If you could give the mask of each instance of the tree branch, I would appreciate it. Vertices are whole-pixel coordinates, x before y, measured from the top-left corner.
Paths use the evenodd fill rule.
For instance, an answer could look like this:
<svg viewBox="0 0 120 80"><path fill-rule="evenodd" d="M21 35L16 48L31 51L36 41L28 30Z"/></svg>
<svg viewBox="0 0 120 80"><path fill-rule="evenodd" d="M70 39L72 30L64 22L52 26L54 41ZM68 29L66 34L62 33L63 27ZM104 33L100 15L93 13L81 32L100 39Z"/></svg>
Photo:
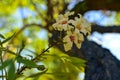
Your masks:
<svg viewBox="0 0 120 80"><path fill-rule="evenodd" d="M17 31L14 37L13 37L10 43L12 43L17 36L23 31L27 28L30 27L35 26L41 28L43 28L44 30L44 28L50 32L50 30L45 27L42 26L42 25L34 23L30 24L27 24L22 27L18 32Z"/></svg>
<svg viewBox="0 0 120 80"><path fill-rule="evenodd" d="M112 10L119 11L120 9L120 0L97 0L99 1L93 0L85 0L81 2L80 2L74 6L75 7L71 10L74 11L77 13L79 13L83 14L88 11L91 10Z"/></svg>
<svg viewBox="0 0 120 80"><path fill-rule="evenodd" d="M101 33L106 33L111 32L109 33L115 32L116 33L120 33L120 26L106 26L108 27L97 25L93 25L92 27L92 31L91 32L97 31Z"/></svg>

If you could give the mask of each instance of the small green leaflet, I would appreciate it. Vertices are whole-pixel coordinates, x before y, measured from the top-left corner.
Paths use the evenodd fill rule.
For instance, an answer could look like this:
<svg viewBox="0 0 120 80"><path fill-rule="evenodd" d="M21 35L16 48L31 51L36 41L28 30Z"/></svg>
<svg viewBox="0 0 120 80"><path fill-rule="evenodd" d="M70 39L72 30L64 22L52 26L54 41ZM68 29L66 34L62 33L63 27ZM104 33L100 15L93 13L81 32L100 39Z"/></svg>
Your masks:
<svg viewBox="0 0 120 80"><path fill-rule="evenodd" d="M12 60L13 59L9 59L5 61L1 64L0 69L1 70L5 68L9 65L11 64Z"/></svg>
<svg viewBox="0 0 120 80"><path fill-rule="evenodd" d="M5 38L2 34L1 35L0 33L0 38L6 39Z"/></svg>
<svg viewBox="0 0 120 80"><path fill-rule="evenodd" d="M5 43L11 39L15 36L15 32L14 34L2 41L1 44Z"/></svg>
<svg viewBox="0 0 120 80"><path fill-rule="evenodd" d="M14 61L12 61L9 67L8 72L8 80L15 80L15 68Z"/></svg>
<svg viewBox="0 0 120 80"><path fill-rule="evenodd" d="M39 66L34 62L30 60L24 58L20 56L19 56L16 58L17 62L22 63L28 67L33 68L35 68Z"/></svg>
<svg viewBox="0 0 120 80"><path fill-rule="evenodd" d="M74 65L79 68L80 67L85 67L86 66L85 63L86 61L82 59L76 57L72 57L62 56L64 58L68 60Z"/></svg>

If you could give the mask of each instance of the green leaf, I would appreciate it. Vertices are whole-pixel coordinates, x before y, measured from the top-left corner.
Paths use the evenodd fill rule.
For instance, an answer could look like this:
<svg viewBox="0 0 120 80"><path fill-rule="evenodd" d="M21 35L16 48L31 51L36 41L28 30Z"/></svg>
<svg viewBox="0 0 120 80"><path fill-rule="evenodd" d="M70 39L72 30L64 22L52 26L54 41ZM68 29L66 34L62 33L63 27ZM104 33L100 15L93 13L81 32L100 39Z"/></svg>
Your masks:
<svg viewBox="0 0 120 80"><path fill-rule="evenodd" d="M2 63L1 62L0 70L4 69L5 68L10 64L11 64L11 61L13 60L9 59L5 61Z"/></svg>
<svg viewBox="0 0 120 80"><path fill-rule="evenodd" d="M1 35L0 33L0 38L6 39L5 38L2 34Z"/></svg>
<svg viewBox="0 0 120 80"><path fill-rule="evenodd" d="M84 67L85 67L85 63L86 61L82 59L75 57L70 57L70 58L72 62L72 64L74 64L76 66L81 67L79 66Z"/></svg>
<svg viewBox="0 0 120 80"><path fill-rule="evenodd" d="M1 44L2 44L10 40L14 37L15 33L9 37L1 42Z"/></svg>
<svg viewBox="0 0 120 80"><path fill-rule="evenodd" d="M72 64L79 68L81 67L85 67L86 66L85 63L86 61L82 59L75 57L61 56L71 62Z"/></svg>
<svg viewBox="0 0 120 80"><path fill-rule="evenodd" d="M42 76L41 75L46 73L47 69L44 70L44 71L34 74L33 74L27 77L33 77L34 78L38 76Z"/></svg>
<svg viewBox="0 0 120 80"><path fill-rule="evenodd" d="M8 72L8 80L15 80L15 66L13 60L9 67Z"/></svg>
<svg viewBox="0 0 120 80"><path fill-rule="evenodd" d="M25 41L22 41L22 44L18 53L20 56L20 54L24 48L25 46Z"/></svg>
<svg viewBox="0 0 120 80"><path fill-rule="evenodd" d="M68 61L67 61L64 63L68 66L65 67L68 69L69 73L72 73L74 75L79 73L79 68L76 68L78 67Z"/></svg>
<svg viewBox="0 0 120 80"><path fill-rule="evenodd" d="M7 49L5 50L3 50L11 54L16 55L16 53Z"/></svg>
<svg viewBox="0 0 120 80"><path fill-rule="evenodd" d="M0 46L3 47L2 42L1 44L1 39L0 41Z"/></svg>
<svg viewBox="0 0 120 80"><path fill-rule="evenodd" d="M28 67L29 67L32 68L30 67L34 68L35 66L35 68L39 66L34 62L32 61L19 56L15 59L17 59L17 62L22 63Z"/></svg>

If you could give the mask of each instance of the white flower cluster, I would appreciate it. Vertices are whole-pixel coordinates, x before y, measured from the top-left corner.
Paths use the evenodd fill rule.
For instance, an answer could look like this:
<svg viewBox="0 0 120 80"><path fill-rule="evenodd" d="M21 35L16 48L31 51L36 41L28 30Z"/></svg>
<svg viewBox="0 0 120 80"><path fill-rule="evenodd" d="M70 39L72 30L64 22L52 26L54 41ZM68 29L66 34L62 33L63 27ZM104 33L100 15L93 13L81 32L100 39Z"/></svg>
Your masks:
<svg viewBox="0 0 120 80"><path fill-rule="evenodd" d="M66 33L65 37L63 39L64 45L63 43L65 51L69 51L72 47L74 42L76 46L76 47L80 49L81 47L81 43L83 42L84 38L83 34L86 35L86 34L90 34L91 30L91 24L86 20L81 16L83 15L78 14L79 17L75 17L73 21L73 19L69 19L69 15L70 16L74 14L74 12L66 12L63 16L61 13L61 16L60 14L56 20L56 21L57 22L52 25L55 30L61 31L65 31Z"/></svg>

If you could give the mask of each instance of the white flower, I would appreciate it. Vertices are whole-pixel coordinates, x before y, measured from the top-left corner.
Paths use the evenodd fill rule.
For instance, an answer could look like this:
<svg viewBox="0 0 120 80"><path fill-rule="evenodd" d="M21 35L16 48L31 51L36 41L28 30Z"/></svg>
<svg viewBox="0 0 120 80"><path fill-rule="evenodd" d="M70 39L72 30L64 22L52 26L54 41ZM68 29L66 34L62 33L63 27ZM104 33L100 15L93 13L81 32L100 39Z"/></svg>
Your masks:
<svg viewBox="0 0 120 80"><path fill-rule="evenodd" d="M77 28L80 32L84 33L86 35L88 33L89 35L91 31L91 24L86 19L83 18L82 15L78 14L79 15L79 17L75 17L75 20L72 20L68 22L71 22L75 26L75 28ZM81 17L79 18L79 17Z"/></svg>
<svg viewBox="0 0 120 80"><path fill-rule="evenodd" d="M68 31L66 36L63 38L64 46L65 51L69 51L72 47L73 43L75 43L76 47L80 49L81 47L81 43L83 42L84 38L82 34L81 35L77 29L73 30L75 31Z"/></svg>
<svg viewBox="0 0 120 80"><path fill-rule="evenodd" d="M62 31L62 30L67 31L70 27L71 26L67 24L69 24L69 16L74 14L74 12L66 12L63 16L61 13L61 16L60 14L56 20L56 23L53 24L53 27L55 30Z"/></svg>
<svg viewBox="0 0 120 80"><path fill-rule="evenodd" d="M61 16L60 14L56 20L56 23L53 24L53 27L55 30L67 32L67 34L63 39L64 44L63 44L65 51L68 51L72 48L73 44L73 42L76 46L76 47L80 49L81 47L81 43L82 43L84 39L83 34L86 35L88 34L86 33L90 34L91 30L91 24L86 20L82 17L83 16L79 14L78 13L79 17L75 17L75 19L73 20L69 19L69 16L74 14L74 12L66 12L63 16L61 13ZM84 34L79 33L81 32Z"/></svg>

